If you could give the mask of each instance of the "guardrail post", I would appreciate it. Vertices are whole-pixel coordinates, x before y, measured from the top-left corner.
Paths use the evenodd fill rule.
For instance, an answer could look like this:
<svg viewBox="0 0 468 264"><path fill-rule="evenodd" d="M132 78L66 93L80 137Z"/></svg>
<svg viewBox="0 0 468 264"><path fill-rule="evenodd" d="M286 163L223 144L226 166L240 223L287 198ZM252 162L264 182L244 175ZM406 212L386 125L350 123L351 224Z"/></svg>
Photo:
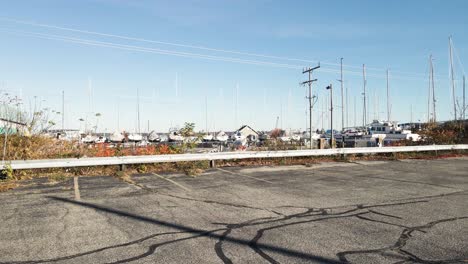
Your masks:
<svg viewBox="0 0 468 264"><path fill-rule="evenodd" d="M345 153L341 153L341 158L342 160L346 160L347 154Z"/></svg>
<svg viewBox="0 0 468 264"><path fill-rule="evenodd" d="M210 168L216 168L215 160L210 160Z"/></svg>
<svg viewBox="0 0 468 264"><path fill-rule="evenodd" d="M121 171L125 171L126 167L126 165L124 164L120 164L119 167L120 172Z"/></svg>

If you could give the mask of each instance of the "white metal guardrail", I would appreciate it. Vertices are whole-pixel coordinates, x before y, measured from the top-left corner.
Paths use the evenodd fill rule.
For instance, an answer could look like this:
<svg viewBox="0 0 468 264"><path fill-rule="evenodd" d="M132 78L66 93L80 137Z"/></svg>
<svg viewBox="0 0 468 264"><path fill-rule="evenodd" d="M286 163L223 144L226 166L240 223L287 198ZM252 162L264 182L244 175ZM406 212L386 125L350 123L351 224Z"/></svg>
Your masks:
<svg viewBox="0 0 468 264"><path fill-rule="evenodd" d="M13 170L28 169L61 168L74 167L101 166L157 163L168 162L195 161L209 160L207 161L222 160L266 158L291 157L320 156L335 155L384 153L401 152L441 151L444 150L468 150L468 144L460 144L458 145L437 145L415 146L360 148L345 148L325 149L274 151L260 151L230 152L209 153L195 154L180 154L158 155L132 156L110 157L77 158L59 159L35 160L17 160L0 163L0 170L10 165Z"/></svg>

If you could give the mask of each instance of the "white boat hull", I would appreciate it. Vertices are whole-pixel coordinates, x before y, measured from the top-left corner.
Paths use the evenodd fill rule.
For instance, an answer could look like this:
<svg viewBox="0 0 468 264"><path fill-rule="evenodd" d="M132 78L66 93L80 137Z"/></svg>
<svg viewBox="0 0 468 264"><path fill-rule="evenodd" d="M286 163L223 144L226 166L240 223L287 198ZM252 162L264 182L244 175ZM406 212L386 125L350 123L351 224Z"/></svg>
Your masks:
<svg viewBox="0 0 468 264"><path fill-rule="evenodd" d="M142 135L136 134L131 134L128 136L128 140L132 142L138 142L143 140L143 139Z"/></svg>

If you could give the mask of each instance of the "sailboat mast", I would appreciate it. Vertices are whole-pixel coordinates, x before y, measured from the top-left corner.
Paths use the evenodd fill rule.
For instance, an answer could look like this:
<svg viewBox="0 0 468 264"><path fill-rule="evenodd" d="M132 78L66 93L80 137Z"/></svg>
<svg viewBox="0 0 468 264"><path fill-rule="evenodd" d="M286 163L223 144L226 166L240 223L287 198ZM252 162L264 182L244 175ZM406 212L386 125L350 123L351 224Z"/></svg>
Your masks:
<svg viewBox="0 0 468 264"><path fill-rule="evenodd" d="M373 91L373 108L374 116L374 120L378 120L379 119L378 116L378 110L377 95L375 89Z"/></svg>
<svg viewBox="0 0 468 264"><path fill-rule="evenodd" d="M348 105L349 105L348 88L348 82L345 87L345 93L346 101L345 99L346 111L346 127L349 127L349 110Z"/></svg>
<svg viewBox="0 0 468 264"><path fill-rule="evenodd" d="M90 77L88 79L88 93L89 107L87 115L86 113L85 128L85 132L86 134L88 129L87 129L90 116L92 113L92 81Z"/></svg>
<svg viewBox="0 0 468 264"><path fill-rule="evenodd" d="M449 39L449 48L450 66L451 79L452 87L453 107L454 115L454 120L458 120L457 119L456 98L455 89L454 70L453 63L452 36L450 36Z"/></svg>
<svg viewBox="0 0 468 264"><path fill-rule="evenodd" d="M138 134L140 134L140 110L139 95L139 88L137 88L137 124Z"/></svg>
<svg viewBox="0 0 468 264"><path fill-rule="evenodd" d="M430 55L429 60L429 75L428 90L428 94L427 111L427 120L428 124L431 120L430 113L430 105L432 97L431 95L432 91L431 86L432 78L431 73L432 75L432 66L431 62L432 58L432 55Z"/></svg>
<svg viewBox="0 0 468 264"><path fill-rule="evenodd" d="M434 73L434 68L433 64L432 55L431 56L431 62L430 60L431 68L431 77L432 89L432 93L433 113L433 122L436 122L437 118L436 111L436 103L435 90Z"/></svg>
<svg viewBox="0 0 468 264"><path fill-rule="evenodd" d="M413 106L411 103L410 108L410 122L412 125L413 121Z"/></svg>
<svg viewBox="0 0 468 264"><path fill-rule="evenodd" d="M238 101L239 89L239 85L237 82L235 93L235 127L239 126L238 125Z"/></svg>
<svg viewBox="0 0 468 264"><path fill-rule="evenodd" d="M120 114L119 97L117 97L117 131L121 132L120 131Z"/></svg>
<svg viewBox="0 0 468 264"><path fill-rule="evenodd" d="M389 69L387 69L386 74L386 96L387 112L387 121L390 121L390 107L389 90Z"/></svg>
<svg viewBox="0 0 468 264"><path fill-rule="evenodd" d="M463 75L463 109L462 107L463 113L463 119L465 122L466 117L465 114L466 110L465 95L465 75Z"/></svg>
<svg viewBox="0 0 468 264"><path fill-rule="evenodd" d="M64 116L65 112L64 112L65 110L65 104L64 106L65 97L64 90L62 90L62 133L64 130L64 126L65 118L65 114Z"/></svg>
<svg viewBox="0 0 468 264"><path fill-rule="evenodd" d="M367 117L366 96L366 77L365 64L363 64L363 126L365 126L367 122Z"/></svg>
<svg viewBox="0 0 468 264"><path fill-rule="evenodd" d="M354 103L353 101L354 109L354 115L353 113L354 121L354 126L355 128L357 124L356 121L356 96L354 96Z"/></svg>
<svg viewBox="0 0 468 264"><path fill-rule="evenodd" d="M343 74L343 58L341 58L340 69L340 75L341 93L341 120L342 126L341 128L343 131L344 127L344 113L345 109L344 100L344 91Z"/></svg>
<svg viewBox="0 0 468 264"><path fill-rule="evenodd" d="M205 96L205 133L208 133L208 107L207 96Z"/></svg>

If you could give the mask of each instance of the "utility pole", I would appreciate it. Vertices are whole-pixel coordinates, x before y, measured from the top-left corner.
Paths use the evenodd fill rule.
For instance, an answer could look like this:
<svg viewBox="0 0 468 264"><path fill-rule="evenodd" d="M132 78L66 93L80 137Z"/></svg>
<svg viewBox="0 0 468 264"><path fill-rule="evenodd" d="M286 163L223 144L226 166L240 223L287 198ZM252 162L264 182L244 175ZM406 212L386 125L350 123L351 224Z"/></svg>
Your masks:
<svg viewBox="0 0 468 264"><path fill-rule="evenodd" d="M343 131L344 127L344 112L345 108L344 101L344 89L343 72L343 58L341 58L340 69L340 74L341 92L341 118L342 124L341 128Z"/></svg>
<svg viewBox="0 0 468 264"><path fill-rule="evenodd" d="M332 149L333 147L334 136L333 125L333 95L332 84L331 84L325 88L328 90L330 90L330 120L331 134L331 138L330 145Z"/></svg>
<svg viewBox="0 0 468 264"><path fill-rule="evenodd" d="M64 103L65 99L64 90L62 90L62 133L64 130L64 126L65 118L64 113L65 109L65 105Z"/></svg>
<svg viewBox="0 0 468 264"><path fill-rule="evenodd" d="M301 85L308 84L309 91L309 95L307 99L309 100L309 135L310 147L312 150L312 118L313 106L312 87L312 83L315 81L317 81L317 79L312 79L312 72L315 70L320 68L320 63L318 66L311 68L304 69L302 73L304 73L302 74L308 73L308 80L301 83L303 84Z"/></svg>
<svg viewBox="0 0 468 264"><path fill-rule="evenodd" d="M363 126L366 126L367 122L367 114L366 97L366 77L365 64L363 64Z"/></svg>
<svg viewBox="0 0 468 264"><path fill-rule="evenodd" d="M456 100L455 87L454 73L453 60L452 42L452 38L450 35L449 40L449 46L450 64L450 70L451 76L452 90L454 114L454 119L456 122L457 118Z"/></svg>
<svg viewBox="0 0 468 264"><path fill-rule="evenodd" d="M389 69L387 69L386 74L386 95L387 103L386 101L387 107L387 121L391 122L390 111L390 106L389 89Z"/></svg>

